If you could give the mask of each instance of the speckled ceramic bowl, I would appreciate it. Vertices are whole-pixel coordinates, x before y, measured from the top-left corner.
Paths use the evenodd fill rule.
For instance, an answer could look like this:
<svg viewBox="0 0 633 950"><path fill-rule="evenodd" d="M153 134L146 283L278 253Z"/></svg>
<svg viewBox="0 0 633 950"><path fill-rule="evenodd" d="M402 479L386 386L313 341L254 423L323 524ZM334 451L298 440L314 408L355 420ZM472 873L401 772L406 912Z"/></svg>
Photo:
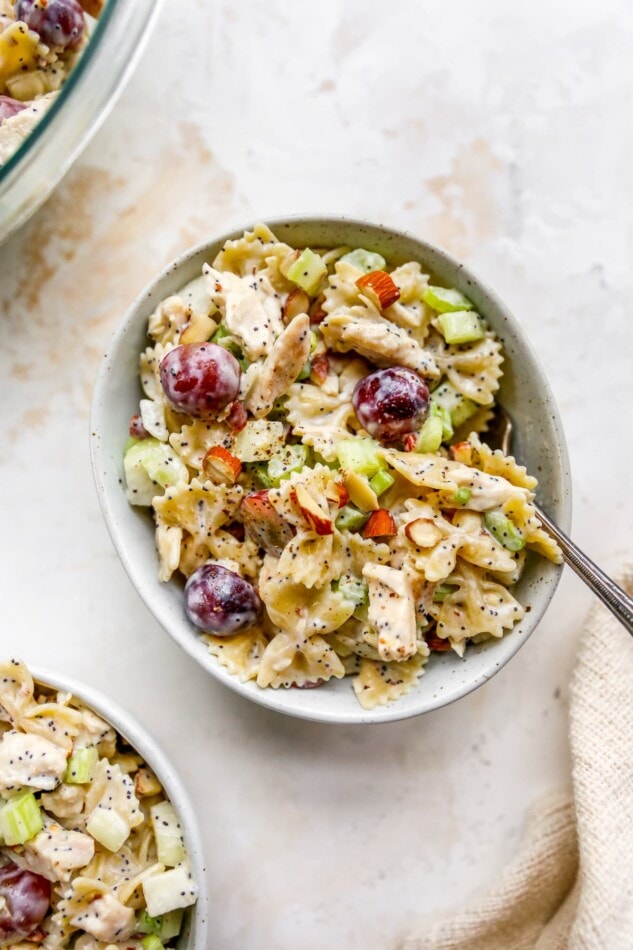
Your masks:
<svg viewBox="0 0 633 950"><path fill-rule="evenodd" d="M360 707L348 680L337 681L317 690L261 689L251 682L243 684L220 666L184 615L182 587L177 583L159 583L151 515L128 504L124 493L122 456L130 416L137 411L140 390L137 367L139 353L146 345L147 319L158 303L200 274L203 262L212 260L225 241L240 236L243 229L213 239L188 252L164 270L134 303L112 340L100 369L94 393L91 428L94 477L106 522L117 551L136 589L156 618L178 644L216 678L245 697L283 713L314 720L345 723L376 723L414 716L448 704L480 686L512 658L537 625L553 596L562 568L532 556L515 591L518 600L528 608L524 620L503 638L470 647L462 660L452 653L433 655L417 687L394 704L367 712ZM462 265L432 245L391 229L344 218L294 218L268 222L279 238L294 246L333 247L342 245L359 246L381 253L392 266L415 259L441 284L457 287L471 299L503 343L506 358L499 400L512 416L515 426L514 454L540 479L539 501L564 530L569 528L571 503L568 455L559 415L546 379L519 324L498 297Z"/></svg>
<svg viewBox="0 0 633 950"><path fill-rule="evenodd" d="M179 950L208 950L208 904L202 843L198 824L189 798L173 766L152 738L134 717L111 699L87 685L42 668L31 668L31 674L38 685L50 689L69 692L105 720L140 754L157 776L177 813L182 827L194 877L200 891L197 903L185 912L185 923L178 945Z"/></svg>

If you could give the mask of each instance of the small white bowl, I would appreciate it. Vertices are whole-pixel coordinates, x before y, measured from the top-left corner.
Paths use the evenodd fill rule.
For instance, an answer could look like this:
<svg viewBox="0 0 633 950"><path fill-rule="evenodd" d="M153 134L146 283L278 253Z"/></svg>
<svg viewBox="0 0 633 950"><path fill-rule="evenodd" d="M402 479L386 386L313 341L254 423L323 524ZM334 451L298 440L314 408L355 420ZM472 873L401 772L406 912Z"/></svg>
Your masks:
<svg viewBox="0 0 633 950"><path fill-rule="evenodd" d="M146 344L147 319L158 303L201 273L202 264L213 259L226 240L241 236L242 229L212 239L184 254L164 270L135 301L112 340L100 368L94 392L91 421L91 446L94 477L107 527L129 577L153 615L179 645L216 678L245 697L280 712L316 721L346 723L376 723L411 717L448 704L479 687L512 658L538 624L554 593L562 568L537 557L530 558L515 594L527 609L524 619L501 639L469 647L463 660L451 652L432 656L416 688L395 703L369 711L360 707L347 678L314 690L258 688L254 682L242 683L217 662L184 614L182 585L159 582L151 514L129 505L125 496L122 458L130 416L139 410L138 356ZM437 247L392 229L342 218L297 217L268 222L279 239L295 246L332 247L346 245L377 251L393 266L414 259L440 283L457 288L469 297L503 343L506 358L499 400L514 420L514 453L539 480L539 499L543 507L565 531L570 529L571 484L567 451L559 415L546 378L521 327L500 299L466 268Z"/></svg>
<svg viewBox="0 0 633 950"><path fill-rule="evenodd" d="M199 890L199 896L195 905L185 911L185 924L178 945L179 950L208 950L207 938L208 926L208 903L202 842L198 825L190 799L173 766L145 729L129 712L105 695L85 684L42 668L29 669L37 685L70 693L111 725L144 760L156 775L179 817L194 878Z"/></svg>

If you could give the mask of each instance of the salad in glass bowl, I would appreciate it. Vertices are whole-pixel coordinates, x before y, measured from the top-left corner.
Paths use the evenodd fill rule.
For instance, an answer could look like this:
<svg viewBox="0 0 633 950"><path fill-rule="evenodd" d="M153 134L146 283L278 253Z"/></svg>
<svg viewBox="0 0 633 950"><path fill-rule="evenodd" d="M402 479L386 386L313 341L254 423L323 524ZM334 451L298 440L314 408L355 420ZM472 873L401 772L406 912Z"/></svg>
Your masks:
<svg viewBox="0 0 633 950"><path fill-rule="evenodd" d="M142 756L108 722L71 693L35 682L26 666L16 659L0 664L0 946L54 950L162 950L179 945L185 909L195 904L198 893L180 819L159 778Z"/></svg>
<svg viewBox="0 0 633 950"><path fill-rule="evenodd" d="M218 662L243 681L254 680L259 688L327 687L327 682L349 676L359 703L367 710L397 700L413 688L434 653L452 650L462 657L469 643L502 637L524 616L524 607L512 594L530 551L559 564L560 552L538 522L532 502L537 482L515 460L487 447L483 437L493 413L503 359L501 343L463 293L431 283L417 260L390 267L381 255L358 247L296 248L278 240L264 224L227 243L199 277L157 305L148 322L149 344L139 356L143 397L132 421L124 461L128 501L153 509L161 582L184 578L183 607Z"/></svg>

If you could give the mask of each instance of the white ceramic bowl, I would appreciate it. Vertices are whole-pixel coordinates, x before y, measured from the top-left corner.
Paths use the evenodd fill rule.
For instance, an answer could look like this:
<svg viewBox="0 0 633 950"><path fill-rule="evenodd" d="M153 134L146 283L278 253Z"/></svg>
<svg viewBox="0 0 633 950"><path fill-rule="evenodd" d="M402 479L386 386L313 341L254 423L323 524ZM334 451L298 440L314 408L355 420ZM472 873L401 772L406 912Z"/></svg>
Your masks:
<svg viewBox="0 0 633 950"><path fill-rule="evenodd" d="M185 912L185 924L178 946L179 950L208 950L208 904L202 843L196 818L187 793L171 763L141 724L120 705L91 687L43 668L30 668L34 681L41 686L69 692L111 725L143 758L157 776L177 813L182 827L194 877L199 889L199 897L197 903Z"/></svg>
<svg viewBox="0 0 633 950"><path fill-rule="evenodd" d="M242 684L217 663L184 615L182 587L177 582L159 583L151 515L128 504L124 491L122 457L129 419L137 410L140 391L137 367L139 353L146 345L146 321L158 302L200 274L203 262L212 260L226 239L238 237L242 230L215 238L177 258L136 300L113 338L101 365L94 393L91 422L93 471L102 509L112 540L133 584L158 621L185 651L220 681L247 698L280 712L317 721L349 723L383 722L417 715L450 703L483 684L513 656L536 627L552 597L562 569L536 556L530 558L515 593L527 610L524 619L502 639L469 647L463 660L452 653L433 655L417 687L392 705L369 711L360 708L347 678L313 690L259 688L252 682ZM499 401L509 412L515 424L514 454L540 479L539 501L563 529L569 530L571 505L569 462L559 415L546 379L521 328L498 297L462 265L432 245L391 229L344 218L294 218L268 222L280 239L297 247L361 246L380 253L393 265L415 259L441 284L457 287L471 299L503 343L506 359Z"/></svg>

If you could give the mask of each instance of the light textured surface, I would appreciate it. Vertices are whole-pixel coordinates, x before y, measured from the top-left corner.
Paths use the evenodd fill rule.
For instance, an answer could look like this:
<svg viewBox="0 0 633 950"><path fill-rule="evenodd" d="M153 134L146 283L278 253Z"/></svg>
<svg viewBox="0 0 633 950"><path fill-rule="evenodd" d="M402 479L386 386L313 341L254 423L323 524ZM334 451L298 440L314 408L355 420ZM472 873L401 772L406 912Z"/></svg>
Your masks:
<svg viewBox="0 0 633 950"><path fill-rule="evenodd" d="M507 300L524 324L551 380L566 426L575 481L574 536L603 566L615 568L631 535L629 406L631 402L631 131L625 121L633 90L633 12L624 0L540 0L520 8L495 0L481 6L461 0L436 5L404 0L388 9L373 0L308 4L167 0L155 35L117 109L66 181L32 222L0 250L2 559L2 649L108 690L148 725L180 768L205 826L215 949L316 950L323 947L377 950L396 946L419 912L454 907L491 879L515 852L527 808L541 792L567 784L567 689L580 623L592 597L566 573L548 615L525 648L490 684L454 706L420 719L369 729L327 727L284 719L247 704L204 676L151 621L119 566L102 523L90 475L87 428L90 388L106 340L132 299L161 265L198 238L259 218L300 211L347 213L409 229L461 256Z"/></svg>

